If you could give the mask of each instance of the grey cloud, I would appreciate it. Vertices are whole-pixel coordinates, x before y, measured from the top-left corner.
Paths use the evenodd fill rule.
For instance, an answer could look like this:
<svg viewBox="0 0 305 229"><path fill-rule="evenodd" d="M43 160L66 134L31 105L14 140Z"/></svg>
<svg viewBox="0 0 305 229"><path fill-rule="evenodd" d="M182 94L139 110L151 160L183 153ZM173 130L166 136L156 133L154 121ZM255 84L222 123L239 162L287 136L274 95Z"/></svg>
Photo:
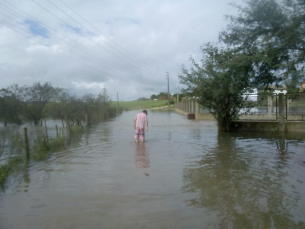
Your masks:
<svg viewBox="0 0 305 229"><path fill-rule="evenodd" d="M3 88L15 83L31 85L35 82L49 82L56 86L72 88L74 92L80 96L85 93L99 93L101 84L105 86L112 99L116 101L116 94L119 90L121 100L132 100L142 97L148 97L152 94L167 90L166 71L170 76L170 91L175 93L178 87L178 75L182 64L187 65L190 55L200 58L200 46L204 43L217 41L218 34L226 25L224 14L237 12L228 6L229 0L201 1L157 1L153 0L143 1L136 0L130 1L104 1L92 0L86 1L64 0L64 2L83 17L85 21L64 5L58 0L51 1L70 16L69 17L55 8L46 1L36 1L62 20L62 22L37 5L30 1L11 0L9 3L19 8L36 19L38 24L45 28L44 24L48 26L48 36L37 38L30 31L27 35L36 39L31 39L0 23L0 76ZM19 23L5 16L0 13L1 21L13 24L15 28L28 28L21 22L29 18L15 8L16 12L20 12L21 18L16 18ZM84 28L70 18L71 16L87 28ZM85 86L75 88L76 84ZM0 12L5 11L0 7Z"/></svg>

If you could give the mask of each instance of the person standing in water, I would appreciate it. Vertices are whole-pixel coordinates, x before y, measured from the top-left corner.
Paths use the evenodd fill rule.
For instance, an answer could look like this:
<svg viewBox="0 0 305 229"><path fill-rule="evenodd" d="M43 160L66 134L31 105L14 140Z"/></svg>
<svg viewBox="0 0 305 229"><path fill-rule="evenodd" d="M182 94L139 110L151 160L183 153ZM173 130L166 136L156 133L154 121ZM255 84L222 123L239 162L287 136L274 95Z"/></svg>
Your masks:
<svg viewBox="0 0 305 229"><path fill-rule="evenodd" d="M145 124L146 126L146 131L148 131L148 125L147 114L148 114L146 110L143 110L142 113L138 113L135 117L134 121L135 137L135 141L138 142L139 138L143 143L145 139Z"/></svg>

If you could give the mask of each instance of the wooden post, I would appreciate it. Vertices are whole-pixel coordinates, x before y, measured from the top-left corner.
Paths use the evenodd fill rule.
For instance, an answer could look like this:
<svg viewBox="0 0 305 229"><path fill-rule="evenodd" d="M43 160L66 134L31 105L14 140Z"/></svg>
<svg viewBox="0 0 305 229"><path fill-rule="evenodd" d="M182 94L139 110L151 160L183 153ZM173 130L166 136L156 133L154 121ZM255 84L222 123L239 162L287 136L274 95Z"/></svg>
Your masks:
<svg viewBox="0 0 305 229"><path fill-rule="evenodd" d="M196 100L192 99L192 113L195 113L195 101Z"/></svg>
<svg viewBox="0 0 305 229"><path fill-rule="evenodd" d="M70 133L71 131L71 129L70 124L68 120L66 120L66 124L67 132Z"/></svg>
<svg viewBox="0 0 305 229"><path fill-rule="evenodd" d="M56 130L56 136L58 139L59 135L58 130L58 126L57 125L55 126Z"/></svg>
<svg viewBox="0 0 305 229"><path fill-rule="evenodd" d="M168 112L170 109L170 100L169 87L169 76L167 71L167 73L168 87Z"/></svg>
<svg viewBox="0 0 305 229"><path fill-rule="evenodd" d="M5 119L4 124L5 128L7 125L7 121Z"/></svg>
<svg viewBox="0 0 305 229"><path fill-rule="evenodd" d="M279 131L285 131L286 127L285 129L285 98L283 93L279 93Z"/></svg>
<svg viewBox="0 0 305 229"><path fill-rule="evenodd" d="M47 127L46 123L46 119L44 119L45 123L45 128L46 136L46 140L47 144L49 144L48 137Z"/></svg>
<svg viewBox="0 0 305 229"><path fill-rule="evenodd" d="M27 132L27 128L24 128L24 137L25 149L26 157L28 160L30 156L29 152L28 137Z"/></svg>
<svg viewBox="0 0 305 229"><path fill-rule="evenodd" d="M85 122L87 126L89 125L89 121L87 109L87 106L85 106Z"/></svg>
<svg viewBox="0 0 305 229"><path fill-rule="evenodd" d="M267 106L268 116L271 117L272 117L273 103L273 97L272 96L268 96L267 99Z"/></svg>

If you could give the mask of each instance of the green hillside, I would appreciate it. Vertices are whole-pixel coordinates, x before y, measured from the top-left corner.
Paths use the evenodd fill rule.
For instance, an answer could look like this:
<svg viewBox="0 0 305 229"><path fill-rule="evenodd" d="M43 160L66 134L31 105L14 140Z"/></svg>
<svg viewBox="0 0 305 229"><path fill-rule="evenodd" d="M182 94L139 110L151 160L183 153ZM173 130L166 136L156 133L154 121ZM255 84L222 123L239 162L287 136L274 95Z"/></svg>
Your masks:
<svg viewBox="0 0 305 229"><path fill-rule="evenodd" d="M122 107L129 110L130 110L149 109L154 108L166 106L168 105L168 101L166 100L140 100L136 101L120 101L119 103L120 107ZM113 102L111 103L116 104L118 103L113 101Z"/></svg>

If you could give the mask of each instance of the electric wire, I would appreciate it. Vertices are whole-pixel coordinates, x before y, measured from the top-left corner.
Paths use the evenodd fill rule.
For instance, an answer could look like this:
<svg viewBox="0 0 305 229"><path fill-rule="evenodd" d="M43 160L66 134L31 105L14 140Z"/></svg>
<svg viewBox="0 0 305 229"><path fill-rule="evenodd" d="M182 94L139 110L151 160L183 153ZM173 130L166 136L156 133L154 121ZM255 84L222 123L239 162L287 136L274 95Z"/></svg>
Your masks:
<svg viewBox="0 0 305 229"><path fill-rule="evenodd" d="M5 25L11 29L35 41L38 43L42 44L44 46L46 45L44 44L38 40L35 39L29 35L25 34L28 32L21 29L13 28L15 27L11 24L3 21L0 21L0 23L4 24ZM70 57L71 56L64 54L66 53L60 53L62 54L69 57L70 58L77 62L86 66L91 69L93 68L91 67L90 66L79 61L75 59ZM23 32L17 31L19 30L23 31ZM23 33L24 31L26 33ZM98 71L100 71L99 69Z"/></svg>
<svg viewBox="0 0 305 229"><path fill-rule="evenodd" d="M59 20L63 22L66 26L70 27L69 24L64 21L52 13L44 7L39 4L33 0L30 0L46 11ZM94 43L100 47L104 49L113 55L117 57L122 60L127 61L125 60L121 57L110 51L103 46L102 46L96 42L86 36L84 37ZM129 61L128 62L135 67L139 68L139 69L143 70L144 69L140 67L136 65L135 65ZM61 11L65 14L69 17L71 17L65 13L63 11ZM152 74L151 72L147 72L147 73Z"/></svg>
<svg viewBox="0 0 305 229"><path fill-rule="evenodd" d="M97 31L110 41L127 53L130 57L134 58L134 60L138 61L149 67L151 67L148 64L136 57L121 46L107 36L94 26L87 20L74 10L71 7L61 0L60 1L73 12L81 18ZM104 39L104 42L108 44L112 47L117 50L117 49L112 46ZM154 71L160 74L159 72L154 69L151 69Z"/></svg>
<svg viewBox="0 0 305 229"><path fill-rule="evenodd" d="M21 10L17 8L17 9L21 11L26 15L48 28L49 28L49 30L55 31L55 36L53 33L53 36L60 40L65 40L63 41L67 44L70 43L70 44L79 46L82 50L86 52L87 55L91 55L94 53L90 52L90 54L87 49L81 45L76 42L69 40L64 37L63 38L56 35L57 34L61 35L47 25L41 22L35 18L34 18ZM116 66L115 66L106 60L101 56L97 54L93 54L96 56L102 59L101 60L101 61L107 64L112 66L112 67L116 68ZM13 12L11 13L23 20L19 13ZM15 11L13 10L9 8L10 9L8 10ZM76 49L74 48L74 50L78 50ZM8 8L9 7L5 6L6 7ZM0 6L1 9L1 5Z"/></svg>
<svg viewBox="0 0 305 229"><path fill-rule="evenodd" d="M90 61L94 61L98 63L99 63L99 62L91 57L89 57L89 58L81 54L75 52L75 51L62 47L60 48L64 50L65 50L74 54L75 55L77 55L83 59L87 60L90 59L92 60ZM17 21L13 18L9 16L5 15L8 17L10 17L10 18L18 23L18 21ZM27 33L28 32L24 30L19 28L19 30L21 30ZM51 41L55 41L51 38L47 38ZM4 15L6 14L1 13ZM43 44L44 46L46 45L44 44Z"/></svg>
<svg viewBox="0 0 305 229"><path fill-rule="evenodd" d="M65 25L69 26L68 24L55 15L50 12L42 6L40 5L36 2L32 0L32 1L45 10L53 16L57 18L58 20L62 21ZM9 26L7 23L6 25L12 29L37 42L43 45L46 45L34 39L30 36L24 34L17 30L12 27L14 27L13 25ZM86 60L87 60L93 57L86 57L68 49L64 49L71 53L78 56L79 57ZM62 53L62 54L75 61L89 68L93 68L88 65L81 62L74 58L64 53ZM117 45L125 51L130 55L132 55L130 53L117 44L112 40L109 38L108 38L110 41ZM21 10L4 0L4 1L25 14L27 14L25 12ZM120 72L124 74L126 74L127 73L123 72L115 67L113 67L115 70ZM81 46L77 43L74 44L76 44L82 48L86 53L87 49ZM105 48L88 38L86 39L88 39L92 42L96 43L96 44L105 49ZM107 68L111 67L109 62L104 62L107 64ZM86 20L82 17L85 21L97 30L97 29ZM77 14L75 11L73 11L71 7L69 7L71 10ZM68 42L72 42L70 41L65 39L67 43ZM40 21L36 19L34 20L39 22ZM63 38L58 38L58 35L57 37L58 39L62 39ZM69 6L64 3L67 7ZM118 58L122 58L120 57L119 57L116 55ZM143 71L143 70L141 67L140 69ZM99 71L101 70L93 69ZM18 17L22 19L20 16ZM43 23L40 22L42 25ZM49 26L44 25L47 27ZM113 49L113 46L109 46L112 47ZM7 7L6 4L5 7ZM117 49L116 49L117 51L119 50ZM153 73L154 75L156 74L154 73ZM78 15L81 17L79 14ZM104 36L107 38L105 35ZM1 5L1 1L0 3Z"/></svg>
<svg viewBox="0 0 305 229"><path fill-rule="evenodd" d="M114 65L109 62L104 60L106 58L104 58L99 55L95 54L97 56L102 59L100 59L100 60L109 66L116 70L125 74L125 72L123 72L120 70ZM78 44L79 43L74 42L73 46L75 44L82 48L86 53L87 55L91 55L93 53L88 54L88 52L85 48ZM69 40L64 39L66 38L58 38L59 37L55 35L56 38L61 40L65 40L66 44L69 42L69 43L73 43ZM20 15L20 14L13 12L13 14L21 19L23 19ZM54 31L53 29L41 22L39 23L43 24L46 28L47 26L49 29ZM12 20L16 21L18 23L15 19L3 13L1 13L8 17L12 18ZM37 21L38 20L34 18L27 14L23 12L25 14L29 16L35 20ZM84 53L82 51L81 54L77 54L83 56ZM94 58L90 56L86 58L92 58L90 59ZM71 50L69 51L75 53L75 51L71 51ZM78 50L74 48L73 48L73 50ZM93 61L96 61L96 59L93 59ZM54 40L50 38L50 39L54 41ZM1 9L1 4L0 7ZM11 10L10 8L9 10Z"/></svg>
<svg viewBox="0 0 305 229"><path fill-rule="evenodd" d="M29 32L19 28L14 28L14 25L10 24L11 23L5 22L0 20L0 24L1 22L4 26L5 25L11 29L21 34L30 39L35 41L36 42L41 44L41 45L45 46L45 44L40 41L36 39L35 39L29 35L25 34ZM68 55L64 53L59 53L63 55L64 55L70 59L81 64L85 66L91 70L95 70L96 72L101 73L101 70L94 67L88 65ZM118 80L122 82L122 83L126 83L125 82L124 80L120 78L116 78L116 80ZM125 73L123 74L128 78L133 79L130 76ZM20 30L22 31L17 31ZM26 33L23 33L24 32Z"/></svg>

